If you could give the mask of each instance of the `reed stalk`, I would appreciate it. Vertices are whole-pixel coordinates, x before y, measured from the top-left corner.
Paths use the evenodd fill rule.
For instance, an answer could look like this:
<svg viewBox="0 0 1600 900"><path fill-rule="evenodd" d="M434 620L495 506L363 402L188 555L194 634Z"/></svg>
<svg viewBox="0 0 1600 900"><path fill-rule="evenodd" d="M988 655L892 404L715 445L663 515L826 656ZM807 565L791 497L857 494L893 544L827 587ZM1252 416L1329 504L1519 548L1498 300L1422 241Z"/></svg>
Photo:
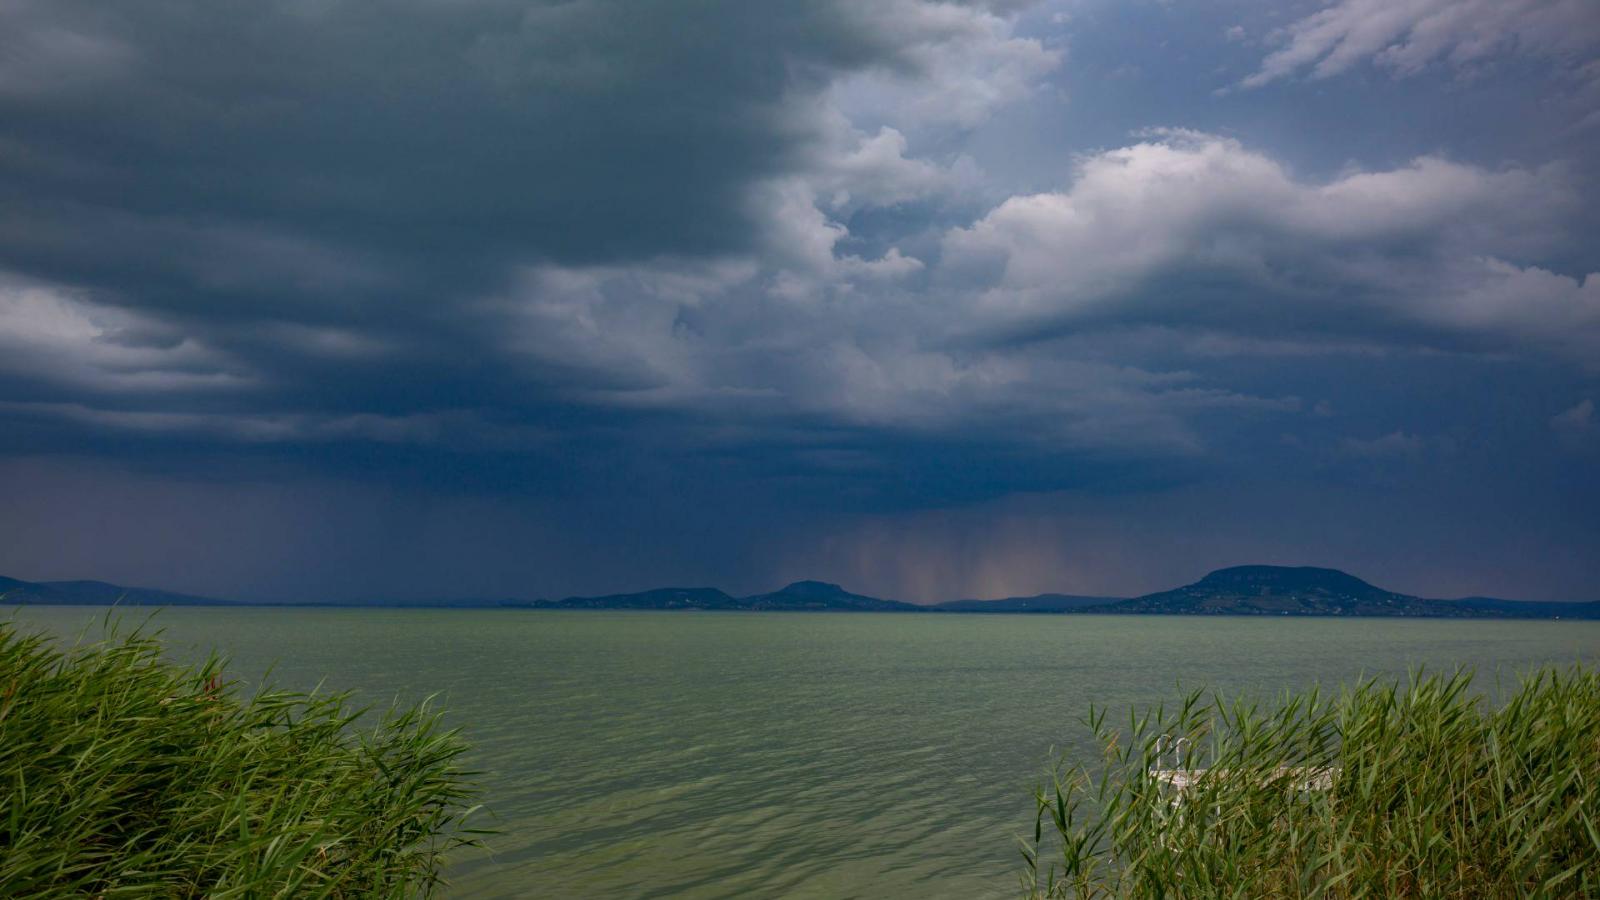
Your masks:
<svg viewBox="0 0 1600 900"><path fill-rule="evenodd" d="M1533 673L1500 705L1474 690L1472 673L1414 674L1404 682L1367 680L1332 695L1316 690L1286 695L1269 706L1195 691L1178 704L1131 715L1123 727L1109 726L1105 710L1092 709L1086 719L1101 752L1092 763L1059 760L1048 784L1039 789L1033 841L1023 843L1025 893L1034 898L1164 897L1427 898L1600 897L1600 672L1579 667ZM1176 762L1170 747L1181 735L1195 750ZM1188 786L1174 787L1172 769L1181 769Z"/></svg>
<svg viewBox="0 0 1600 900"><path fill-rule="evenodd" d="M191 668L165 662L156 636L136 630L68 649L0 623L0 897L398 897L426 895L439 886L445 853L478 840L466 823L472 789L459 761L465 747L457 731L445 728L429 702L369 715L351 705L349 694L264 689L244 697L216 657Z"/></svg>

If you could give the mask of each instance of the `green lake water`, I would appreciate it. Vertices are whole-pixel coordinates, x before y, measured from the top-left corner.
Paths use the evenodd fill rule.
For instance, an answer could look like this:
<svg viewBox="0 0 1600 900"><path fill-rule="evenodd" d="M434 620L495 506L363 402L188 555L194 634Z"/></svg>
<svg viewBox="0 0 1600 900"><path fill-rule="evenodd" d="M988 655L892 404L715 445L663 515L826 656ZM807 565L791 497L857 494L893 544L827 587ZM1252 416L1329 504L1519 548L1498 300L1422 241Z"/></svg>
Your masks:
<svg viewBox="0 0 1600 900"><path fill-rule="evenodd" d="M464 857L452 868L452 897L650 897L980 898L1018 896L1018 836L1032 829L1031 787L1044 774L1051 749L1085 750L1079 718L1091 703L1121 709L1177 698L1183 685L1270 696L1288 687L1340 683L1364 675L1474 666L1485 686L1541 663L1593 662L1600 653L1600 623L1358 619L844 614L341 610L171 609L157 615L173 657L189 662L214 646L233 658L232 675L252 683L269 670L280 686L354 688L372 704L439 693L475 747L471 762L482 770L493 854ZM104 610L36 607L13 611L15 622L69 636L87 626Z"/></svg>

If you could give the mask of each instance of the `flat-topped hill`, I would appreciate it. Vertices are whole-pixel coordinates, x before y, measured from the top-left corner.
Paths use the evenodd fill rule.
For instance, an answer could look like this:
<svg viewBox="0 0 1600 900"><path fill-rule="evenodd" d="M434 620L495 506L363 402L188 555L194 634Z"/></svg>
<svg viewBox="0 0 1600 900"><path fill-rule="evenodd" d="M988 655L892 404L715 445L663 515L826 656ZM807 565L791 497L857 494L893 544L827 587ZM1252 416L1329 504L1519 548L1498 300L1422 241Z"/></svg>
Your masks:
<svg viewBox="0 0 1600 900"><path fill-rule="evenodd" d="M1555 617L1600 618L1600 603L1533 603L1485 598L1461 600L1429 599L1383 589L1343 571L1327 568L1248 565L1215 570L1192 584L1111 604L1094 611L1123 613L1273 615L1476 617Z"/></svg>

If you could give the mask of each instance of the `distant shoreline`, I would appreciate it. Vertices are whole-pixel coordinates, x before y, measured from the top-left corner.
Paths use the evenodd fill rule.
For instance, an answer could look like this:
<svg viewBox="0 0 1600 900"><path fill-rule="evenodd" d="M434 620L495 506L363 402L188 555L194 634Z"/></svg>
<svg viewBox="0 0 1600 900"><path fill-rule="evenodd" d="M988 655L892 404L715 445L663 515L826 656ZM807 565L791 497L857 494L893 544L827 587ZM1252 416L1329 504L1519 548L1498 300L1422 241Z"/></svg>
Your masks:
<svg viewBox="0 0 1600 900"><path fill-rule="evenodd" d="M1600 621L1600 614L1556 615L1519 611L1500 614L1463 614L1450 611L1435 613L1282 613L1227 611L1207 612L1113 610L1099 609L1069 610L951 610L930 606L912 610L875 610L810 608L764 609L741 608L713 609L693 607L667 608L639 607L586 607L527 604L296 602L210 600L205 602L170 604L139 602L108 603L99 601L39 602L7 602L0 597L0 608L163 609L274 609L406 612L439 611L534 613L664 613L741 615L754 614L944 615L958 617L1106 617L1275 619L1452 620L1491 622L1500 621ZM1573 606L1590 606L1575 601Z"/></svg>
<svg viewBox="0 0 1600 900"><path fill-rule="evenodd" d="M1523 601L1484 597L1431 599L1385 590L1339 570L1311 567L1239 566L1212 571L1197 582L1167 591L1128 598L1063 594L1044 594L988 600L963 599L923 605L851 593L835 583L802 580L768 593L737 597L715 588L661 588L638 592L551 600L477 599L471 598L405 602L359 602L236 601L93 581L30 582L0 576L0 605L255 608L585 610L646 610L651 611L936 613L966 615L1156 615L1261 617L1600 620L1600 602Z"/></svg>

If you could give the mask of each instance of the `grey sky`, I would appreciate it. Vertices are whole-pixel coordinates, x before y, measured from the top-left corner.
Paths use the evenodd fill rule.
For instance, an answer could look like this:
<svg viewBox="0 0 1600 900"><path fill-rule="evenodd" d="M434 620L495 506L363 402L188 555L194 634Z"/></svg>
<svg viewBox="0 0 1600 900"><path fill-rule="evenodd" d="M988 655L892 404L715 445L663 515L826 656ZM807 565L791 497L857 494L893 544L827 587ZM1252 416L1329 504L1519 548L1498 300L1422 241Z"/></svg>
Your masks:
<svg viewBox="0 0 1600 900"><path fill-rule="evenodd" d="M1226 563L1291 562L1345 567L1389 587L1426 593L1586 599L1600 594L1600 216L1600 14L1587 2L935 3L342 2L11 2L0 4L0 494L0 572L23 578L93 577L244 597L559 595L691 582L751 591L802 576L912 600L1057 590L1112 594L1165 587Z"/></svg>

